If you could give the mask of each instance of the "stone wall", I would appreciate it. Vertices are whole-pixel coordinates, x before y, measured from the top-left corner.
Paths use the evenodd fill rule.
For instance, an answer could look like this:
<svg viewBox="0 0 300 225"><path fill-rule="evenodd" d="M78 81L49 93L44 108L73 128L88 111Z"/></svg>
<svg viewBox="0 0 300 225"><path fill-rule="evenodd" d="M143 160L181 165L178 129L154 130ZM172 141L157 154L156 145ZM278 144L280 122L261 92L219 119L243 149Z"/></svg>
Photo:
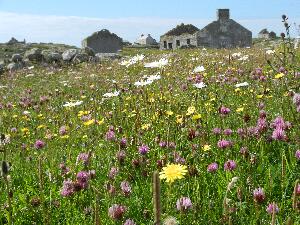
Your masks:
<svg viewBox="0 0 300 225"><path fill-rule="evenodd" d="M82 41L82 46L83 48L88 47L93 49L95 53L115 53L122 49L122 39L117 36L118 35L112 34L106 30L101 30L103 31L96 32Z"/></svg>
<svg viewBox="0 0 300 225"><path fill-rule="evenodd" d="M202 47L217 48L228 48L243 47L247 47L252 45L252 32L248 30L230 18L229 20L223 20L215 21L208 25L204 28L198 32L198 46Z"/></svg>
<svg viewBox="0 0 300 225"><path fill-rule="evenodd" d="M160 49L173 49L177 49L183 46L189 46L187 45L197 46L197 32L193 34L187 34L187 33L177 36L169 36L167 35L161 36L160 41ZM188 38L190 41L190 43L188 43ZM170 44L172 44L172 48L171 48ZM166 47L165 45L166 42ZM178 42L179 40L179 44Z"/></svg>

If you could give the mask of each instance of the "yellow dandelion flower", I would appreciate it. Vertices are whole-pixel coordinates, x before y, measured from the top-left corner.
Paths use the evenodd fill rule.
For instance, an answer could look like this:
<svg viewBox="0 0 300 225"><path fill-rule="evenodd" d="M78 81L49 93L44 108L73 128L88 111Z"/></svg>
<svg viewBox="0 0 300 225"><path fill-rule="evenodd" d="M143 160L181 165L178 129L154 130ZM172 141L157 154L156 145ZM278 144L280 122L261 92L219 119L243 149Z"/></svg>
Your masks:
<svg viewBox="0 0 300 225"><path fill-rule="evenodd" d="M160 172L160 179L164 179L167 181L165 182L171 183L178 179L180 179L184 178L184 174L185 176L187 172L187 166L178 164L168 164L168 165L162 168L162 172Z"/></svg>
<svg viewBox="0 0 300 225"><path fill-rule="evenodd" d="M285 76L284 75L283 73L280 73L275 75L275 79L279 79Z"/></svg>
<svg viewBox="0 0 300 225"><path fill-rule="evenodd" d="M206 144L206 145L203 146L203 150L205 151L209 151L211 148L211 146Z"/></svg>

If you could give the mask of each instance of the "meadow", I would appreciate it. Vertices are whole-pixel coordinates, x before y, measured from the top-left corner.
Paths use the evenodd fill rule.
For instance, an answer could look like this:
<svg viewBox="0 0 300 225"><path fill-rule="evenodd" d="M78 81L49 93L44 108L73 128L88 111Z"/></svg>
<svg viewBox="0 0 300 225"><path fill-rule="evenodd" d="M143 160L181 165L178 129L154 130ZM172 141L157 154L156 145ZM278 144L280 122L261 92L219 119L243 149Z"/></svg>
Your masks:
<svg viewBox="0 0 300 225"><path fill-rule="evenodd" d="M126 225L141 224L300 224L300 184L299 180L300 154L300 54L289 46L288 40L275 49L256 48L223 50L201 49L166 51L138 49L123 50L123 60L104 62L100 64L86 63L72 66L48 67L35 66L12 74L4 74L0 80L0 130L1 136L0 157L2 164L0 183L0 224L122 224Z"/></svg>

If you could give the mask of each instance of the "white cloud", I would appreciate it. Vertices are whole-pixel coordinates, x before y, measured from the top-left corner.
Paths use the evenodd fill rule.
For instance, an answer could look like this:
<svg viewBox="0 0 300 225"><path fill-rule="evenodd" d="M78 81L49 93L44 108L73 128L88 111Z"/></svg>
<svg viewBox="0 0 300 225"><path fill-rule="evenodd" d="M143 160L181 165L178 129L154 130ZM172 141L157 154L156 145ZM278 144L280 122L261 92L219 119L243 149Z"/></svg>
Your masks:
<svg viewBox="0 0 300 225"><path fill-rule="evenodd" d="M7 12L0 12L0 19L1 23L0 30L0 42L6 42L13 36L21 40L24 38L30 42L50 42L71 44L79 46L82 39L94 32L105 28L115 33L126 40L134 41L141 33L151 33L157 40L163 34L176 25L183 22L186 23L191 23L201 29L203 27L211 21L207 19L195 19L141 18L115 18L111 19L99 18L94 18L71 16L62 16L40 15L23 14ZM236 20L248 28L253 31L254 37L260 29L267 27L271 30L275 30L275 32L280 32L283 28L280 22L276 19L248 20L240 20ZM300 18L294 22L300 23Z"/></svg>

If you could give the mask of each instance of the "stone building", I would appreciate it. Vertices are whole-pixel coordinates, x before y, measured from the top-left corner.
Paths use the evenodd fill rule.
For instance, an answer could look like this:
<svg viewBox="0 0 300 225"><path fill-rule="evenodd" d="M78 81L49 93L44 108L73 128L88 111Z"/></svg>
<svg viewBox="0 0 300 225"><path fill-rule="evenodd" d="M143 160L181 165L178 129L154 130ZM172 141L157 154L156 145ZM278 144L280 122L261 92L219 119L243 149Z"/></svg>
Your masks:
<svg viewBox="0 0 300 225"><path fill-rule="evenodd" d="M275 39L276 37L276 33L272 31L270 32L265 28L266 29L262 29L258 34L258 38L265 39Z"/></svg>
<svg viewBox="0 0 300 225"><path fill-rule="evenodd" d="M119 37L115 34L105 29L102 30L94 33L90 36L86 38L82 41L82 48L88 47L94 50L95 53L115 53L122 49L122 38Z"/></svg>
<svg viewBox="0 0 300 225"><path fill-rule="evenodd" d="M217 20L209 24L202 29L198 33L198 46L202 47L217 48L229 48L244 47L248 47L252 45L252 32L245 28L234 20L230 19L230 14L229 9L217 9Z"/></svg>
<svg viewBox="0 0 300 225"><path fill-rule="evenodd" d="M183 47L193 46L197 46L197 33L199 30L198 28L191 24L186 25L182 23L176 27L160 37L160 49L175 49Z"/></svg>
<svg viewBox="0 0 300 225"><path fill-rule="evenodd" d="M230 18L230 14L229 9L217 9L217 20L209 24L200 30L196 27L192 25L186 25L182 24L178 26L161 37L160 42L160 49L171 49L180 48L186 46L191 46L213 48L229 48L244 47L248 47L252 45L252 32L242 26Z"/></svg>
<svg viewBox="0 0 300 225"><path fill-rule="evenodd" d="M142 34L136 41L135 44L142 45L156 45L157 43L155 39L151 37L151 35L150 34L146 35Z"/></svg>
<svg viewBox="0 0 300 225"><path fill-rule="evenodd" d="M21 44L26 44L26 40L24 39L23 41L19 41L15 38L13 36L7 43L8 45Z"/></svg>

